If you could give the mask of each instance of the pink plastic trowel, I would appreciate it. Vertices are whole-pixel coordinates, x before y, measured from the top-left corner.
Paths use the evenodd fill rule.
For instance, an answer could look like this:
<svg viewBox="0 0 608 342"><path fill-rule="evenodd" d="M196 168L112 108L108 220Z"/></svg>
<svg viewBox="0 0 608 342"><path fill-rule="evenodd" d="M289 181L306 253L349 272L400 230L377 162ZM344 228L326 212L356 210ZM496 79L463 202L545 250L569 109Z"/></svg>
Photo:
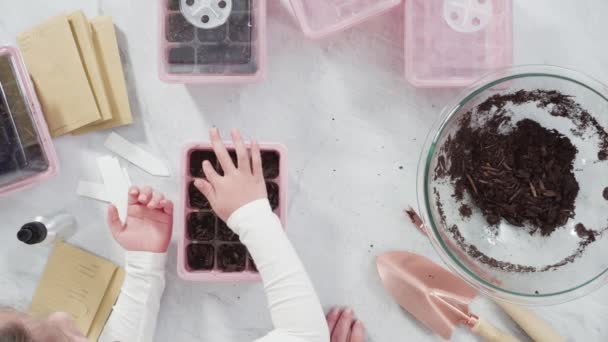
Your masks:
<svg viewBox="0 0 608 342"><path fill-rule="evenodd" d="M450 339L455 328L460 325L469 326L474 333L491 342L514 342L520 340L496 328L492 325L469 312L469 304L479 293L456 276L427 258L413 253L405 252L389 252L377 257L377 265L378 271L385 287L402 307L436 334L446 339Z"/></svg>

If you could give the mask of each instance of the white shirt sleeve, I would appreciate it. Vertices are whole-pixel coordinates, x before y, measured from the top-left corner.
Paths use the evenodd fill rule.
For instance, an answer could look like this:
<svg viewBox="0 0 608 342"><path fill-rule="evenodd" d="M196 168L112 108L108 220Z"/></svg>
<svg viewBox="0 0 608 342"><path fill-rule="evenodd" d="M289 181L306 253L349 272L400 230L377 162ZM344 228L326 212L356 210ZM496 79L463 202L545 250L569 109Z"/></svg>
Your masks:
<svg viewBox="0 0 608 342"><path fill-rule="evenodd" d="M165 285L165 275L166 253L161 254L144 252L127 252L125 269L126 273L124 284L121 289L121 293L98 341L103 342L149 342L153 341L160 304Z"/></svg>
<svg viewBox="0 0 608 342"><path fill-rule="evenodd" d="M229 227L239 234L241 240L247 247L255 261L263 281L269 304L271 316L275 330L257 342L329 342L329 331L320 302L312 284L298 256L283 230L279 219L272 211L267 199L255 201L244 206L231 215L227 223Z"/></svg>

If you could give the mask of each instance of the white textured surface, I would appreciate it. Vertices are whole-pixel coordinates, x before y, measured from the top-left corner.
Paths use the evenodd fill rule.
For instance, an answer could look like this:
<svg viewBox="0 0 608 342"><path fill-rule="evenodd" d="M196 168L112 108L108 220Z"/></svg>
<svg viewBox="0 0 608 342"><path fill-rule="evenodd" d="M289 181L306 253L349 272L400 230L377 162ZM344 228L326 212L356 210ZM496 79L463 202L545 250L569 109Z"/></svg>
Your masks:
<svg viewBox="0 0 608 342"><path fill-rule="evenodd" d="M168 179L154 178L131 164L128 169L135 184L152 184L176 200L180 147L187 141L205 140L208 127L215 125L224 130L234 126L261 140L282 142L289 147L289 234L310 273L325 307L350 304L369 329L369 341L435 341L429 331L402 312L383 289L374 269L374 256L391 249L408 249L437 259L428 241L404 220L401 209L415 202L415 181L417 160L424 137L444 102L456 93L451 90L416 90L403 81L401 15L400 10L322 42L307 41L276 0L270 0L269 41L269 75L264 83L239 87L166 85L158 81L156 70L157 9L155 0L74 0L52 1L0 1L0 42L13 43L17 33L63 10L83 9L90 17L102 12L113 16L118 28L135 118L134 126L117 130L120 134L166 160L174 176ZM34 215L63 208L77 215L81 229L71 242L121 263L122 253L106 229L104 204L76 196L77 180L101 181L95 159L104 153L106 132L56 139L62 170L59 177L38 187L0 200L0 304L26 308L46 259L47 251L17 244L15 234L19 225ZM514 0L515 60L517 64L546 63L572 67L608 82L608 44L606 40L608 4L605 0L570 1L566 0ZM202 284L179 281L175 271L175 246L170 251L167 287L160 316L156 341L249 341L270 330L270 322L260 284ZM536 310L572 341L608 341L608 287L573 303ZM481 299L478 312L499 325L519 334L513 323L487 301ZM475 341L464 329L455 336L454 341Z"/></svg>

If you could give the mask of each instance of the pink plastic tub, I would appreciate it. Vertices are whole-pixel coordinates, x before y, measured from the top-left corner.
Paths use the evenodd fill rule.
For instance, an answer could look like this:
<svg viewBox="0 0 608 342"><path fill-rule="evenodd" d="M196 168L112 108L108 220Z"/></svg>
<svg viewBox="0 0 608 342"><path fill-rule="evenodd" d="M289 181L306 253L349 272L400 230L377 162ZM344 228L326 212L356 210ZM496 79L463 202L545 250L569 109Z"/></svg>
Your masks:
<svg viewBox="0 0 608 342"><path fill-rule="evenodd" d="M225 9L230 14L225 24L215 28L207 29L196 27L185 18L180 9L182 0L159 0L159 78L163 81L170 83L201 84L248 83L259 81L264 78L266 66L266 0L232 0L231 10Z"/></svg>
<svg viewBox="0 0 608 342"><path fill-rule="evenodd" d="M290 0L291 4L300 24L301 28L306 36L313 39L318 39L342 31L383 13L400 4L402 0L294 0Z"/></svg>
<svg viewBox="0 0 608 342"><path fill-rule="evenodd" d="M496 69L512 66L512 0L406 0L405 9L405 68L407 81L418 87L444 87L467 86L485 74Z"/></svg>
<svg viewBox="0 0 608 342"><path fill-rule="evenodd" d="M222 171L209 143L199 144L194 143L185 146L182 155L182 175L180 183L181 205L177 212L177 228L181 233L178 242L178 259L177 270L180 277L185 280L204 282L252 282L262 280L249 254L245 251L246 260L237 267L226 267L220 254L221 250L225 248L236 250L239 255L245 248L238 239L212 211L206 200L191 184L195 177L203 177L202 168L202 160L209 160L215 164L216 170ZM287 173L286 160L287 150L283 145L275 144L261 144L264 172L271 204L279 217L284 227L287 207ZM225 143L234 159L236 159L232 144Z"/></svg>
<svg viewBox="0 0 608 342"><path fill-rule="evenodd" d="M17 48L9 46L0 47L0 196L31 186L58 174L58 163L56 153L40 105L21 55Z"/></svg>

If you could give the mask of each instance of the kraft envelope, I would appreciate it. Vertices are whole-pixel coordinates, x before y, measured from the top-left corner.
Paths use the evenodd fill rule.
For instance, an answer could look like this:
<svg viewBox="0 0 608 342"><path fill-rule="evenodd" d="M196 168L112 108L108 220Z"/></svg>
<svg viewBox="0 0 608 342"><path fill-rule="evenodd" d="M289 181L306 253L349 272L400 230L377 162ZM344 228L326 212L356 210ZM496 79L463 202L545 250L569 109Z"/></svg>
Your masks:
<svg viewBox="0 0 608 342"><path fill-rule="evenodd" d="M99 122L104 122L112 119L112 113L106 92L98 59L94 48L92 31L88 20L82 11L76 11L68 15L69 22L83 63L90 86L93 91L96 101L97 106L102 118Z"/></svg>
<svg viewBox="0 0 608 342"><path fill-rule="evenodd" d="M33 298L29 312L36 317L45 317L56 312L65 312L71 315L75 321L78 328L91 340L96 341L100 334L111 312L113 306L120 292L120 288L124 280L124 271L114 264L80 249L63 242L58 242L51 254Z"/></svg>
<svg viewBox="0 0 608 342"><path fill-rule="evenodd" d="M124 73L116 36L114 25L110 16L99 16L90 21L93 34L93 41L96 53L101 67L113 117L110 121L99 124L95 124L81 129L73 133L79 134L131 124L132 122L132 116Z"/></svg>
<svg viewBox="0 0 608 342"><path fill-rule="evenodd" d="M59 15L36 27L19 35L17 39L38 94L52 137L60 136L102 119L92 90L89 84L68 19L67 15Z"/></svg>

